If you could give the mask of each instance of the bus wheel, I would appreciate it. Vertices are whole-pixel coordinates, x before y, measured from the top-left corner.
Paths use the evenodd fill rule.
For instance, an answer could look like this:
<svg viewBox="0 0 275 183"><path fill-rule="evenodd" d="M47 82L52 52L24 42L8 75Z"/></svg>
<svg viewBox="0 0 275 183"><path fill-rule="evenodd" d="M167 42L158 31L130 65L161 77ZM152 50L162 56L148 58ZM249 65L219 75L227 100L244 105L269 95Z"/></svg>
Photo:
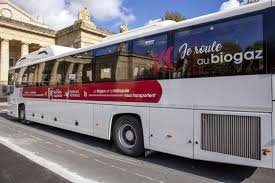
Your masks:
<svg viewBox="0 0 275 183"><path fill-rule="evenodd" d="M142 155L144 152L144 147L143 132L140 120L134 117L129 115L125 115L118 118L115 123L113 131L113 140L116 146L119 150L122 153L129 156L136 157Z"/></svg>
<svg viewBox="0 0 275 183"><path fill-rule="evenodd" d="M20 105L18 110L19 116L19 122L26 124L29 124L26 119L25 106L24 105Z"/></svg>

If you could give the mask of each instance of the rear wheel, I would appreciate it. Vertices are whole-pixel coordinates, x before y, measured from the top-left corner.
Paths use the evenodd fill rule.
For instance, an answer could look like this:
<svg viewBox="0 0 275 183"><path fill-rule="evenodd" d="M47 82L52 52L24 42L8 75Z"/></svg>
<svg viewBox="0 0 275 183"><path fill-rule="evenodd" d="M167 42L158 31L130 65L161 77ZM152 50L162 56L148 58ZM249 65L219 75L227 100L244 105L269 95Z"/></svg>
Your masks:
<svg viewBox="0 0 275 183"><path fill-rule="evenodd" d="M126 155L130 156L135 157L142 155L144 152L144 147L143 132L140 120L133 116L127 115L118 118L115 123L113 130L113 140L116 146L119 150L121 152Z"/></svg>
<svg viewBox="0 0 275 183"><path fill-rule="evenodd" d="M19 118L18 116L19 122L26 124L30 124L29 123L26 119L25 106L24 105L20 105L18 110L18 114Z"/></svg>

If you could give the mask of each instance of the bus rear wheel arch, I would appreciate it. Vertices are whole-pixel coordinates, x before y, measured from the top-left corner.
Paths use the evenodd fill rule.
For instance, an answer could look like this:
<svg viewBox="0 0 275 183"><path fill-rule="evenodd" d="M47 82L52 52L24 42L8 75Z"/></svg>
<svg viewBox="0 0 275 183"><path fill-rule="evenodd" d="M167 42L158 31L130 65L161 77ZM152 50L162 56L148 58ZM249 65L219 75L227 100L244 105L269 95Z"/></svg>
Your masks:
<svg viewBox="0 0 275 183"><path fill-rule="evenodd" d="M124 154L129 156L136 157L140 156L145 153L144 152L144 146L143 131L141 121L139 117L135 115L125 114L126 115L122 115L115 117L115 118L112 130L112 138L113 142L120 152Z"/></svg>

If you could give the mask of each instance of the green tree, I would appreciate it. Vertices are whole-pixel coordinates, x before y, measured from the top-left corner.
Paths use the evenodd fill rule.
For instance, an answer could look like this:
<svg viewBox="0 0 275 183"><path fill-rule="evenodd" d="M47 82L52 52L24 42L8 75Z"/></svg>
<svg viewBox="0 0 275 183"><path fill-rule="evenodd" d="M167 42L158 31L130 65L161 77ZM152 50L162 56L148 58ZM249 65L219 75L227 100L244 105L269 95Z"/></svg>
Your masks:
<svg viewBox="0 0 275 183"><path fill-rule="evenodd" d="M167 20L172 20L178 22L185 20L187 19L180 13L176 11L167 11L165 14L164 19Z"/></svg>

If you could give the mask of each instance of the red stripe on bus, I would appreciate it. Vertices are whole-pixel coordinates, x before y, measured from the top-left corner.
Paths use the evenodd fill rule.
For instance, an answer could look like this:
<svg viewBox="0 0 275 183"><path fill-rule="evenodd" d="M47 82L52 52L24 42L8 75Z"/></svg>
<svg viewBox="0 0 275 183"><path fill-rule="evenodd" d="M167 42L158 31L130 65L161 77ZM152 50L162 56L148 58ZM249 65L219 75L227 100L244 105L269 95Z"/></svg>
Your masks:
<svg viewBox="0 0 275 183"><path fill-rule="evenodd" d="M56 100L60 99L65 100L101 101L120 102L135 102L154 103L158 103L162 95L162 88L158 81L142 81L138 82L122 82L100 83L92 84L55 86L28 87L24 87L21 94L23 98L48 99L52 99Z"/></svg>

